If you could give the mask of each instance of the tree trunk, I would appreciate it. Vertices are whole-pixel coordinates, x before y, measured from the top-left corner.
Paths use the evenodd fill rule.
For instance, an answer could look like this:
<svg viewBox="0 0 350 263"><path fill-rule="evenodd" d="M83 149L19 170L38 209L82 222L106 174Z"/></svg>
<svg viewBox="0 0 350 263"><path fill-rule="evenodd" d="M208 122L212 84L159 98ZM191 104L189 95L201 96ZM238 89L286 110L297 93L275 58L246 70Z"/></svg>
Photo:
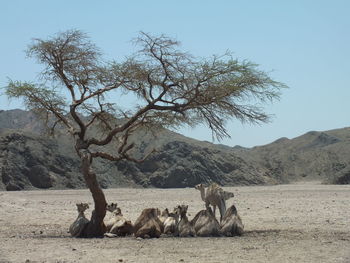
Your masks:
<svg viewBox="0 0 350 263"><path fill-rule="evenodd" d="M85 181L92 195L94 202L95 207L92 213L90 221L87 225L83 232L83 237L103 237L106 230L103 220L105 216L106 212L106 205L107 205L104 193L103 192L97 181L95 172L92 170L91 163L91 157L89 153L84 153L81 155L82 167L82 172L84 176Z"/></svg>

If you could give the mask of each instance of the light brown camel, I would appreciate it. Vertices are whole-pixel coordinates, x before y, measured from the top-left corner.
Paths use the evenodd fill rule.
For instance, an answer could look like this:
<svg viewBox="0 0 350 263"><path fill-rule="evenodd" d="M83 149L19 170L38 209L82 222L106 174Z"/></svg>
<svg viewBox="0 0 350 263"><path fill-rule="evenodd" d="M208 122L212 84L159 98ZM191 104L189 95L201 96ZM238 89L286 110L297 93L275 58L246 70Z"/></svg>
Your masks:
<svg viewBox="0 0 350 263"><path fill-rule="evenodd" d="M85 216L84 212L89 208L89 205L86 203L78 203L76 204L78 212L78 216L74 222L70 225L69 232L73 237L81 237L85 228L89 222L89 221Z"/></svg>
<svg viewBox="0 0 350 263"><path fill-rule="evenodd" d="M220 221L221 221L225 213L226 209L226 203L225 201L233 197L234 197L234 193L225 191L217 184L215 183L210 184L205 192L205 187L203 184L199 184L195 186L195 190L196 189L200 191L202 200L206 203L205 204L207 209L211 204L213 207L213 211L215 217L216 211L216 206L220 207L219 208L220 214Z"/></svg>
<svg viewBox="0 0 350 263"><path fill-rule="evenodd" d="M159 238L161 234L163 231L163 225L159 219L160 213L159 209L153 208L148 208L143 210L141 214L135 222L134 227L134 231L135 237L148 238L152 238L154 237Z"/></svg>
<svg viewBox="0 0 350 263"><path fill-rule="evenodd" d="M179 222L179 218L178 209L176 208L173 209L175 210L171 213L168 213L168 217L165 219L164 224L164 234L170 235L171 234L175 234L177 230L177 227Z"/></svg>
<svg viewBox="0 0 350 263"><path fill-rule="evenodd" d="M197 213L195 217L191 220L191 224L193 225L196 235L199 236L203 237L210 236L219 236L220 234L220 226L218 222L213 213L212 209L209 207L207 207L206 210L202 210Z"/></svg>
<svg viewBox="0 0 350 263"><path fill-rule="evenodd" d="M164 225L165 220L169 217L169 212L168 208L165 208L162 212L159 218L163 225Z"/></svg>
<svg viewBox="0 0 350 263"><path fill-rule="evenodd" d="M220 232L222 235L229 236L241 235L243 234L244 226L243 226L241 218L238 213L236 208L233 204L232 206L228 208L226 212L220 225L221 227Z"/></svg>
<svg viewBox="0 0 350 263"><path fill-rule="evenodd" d="M112 213L112 218L106 222L105 221L106 228L106 232L116 236L122 236L131 235L133 232L133 226L130 220L127 220L124 218L120 208L119 207L118 208L116 203L112 203L112 204L106 206L107 211L108 211ZM112 235L105 235L110 237Z"/></svg>
<svg viewBox="0 0 350 263"><path fill-rule="evenodd" d="M107 204L106 209L107 211L111 212L111 217L109 219L105 219L104 221L106 228L106 232L109 232L112 227L116 222L116 219L114 213L118 208L119 210L117 203L110 203L112 204Z"/></svg>
<svg viewBox="0 0 350 263"><path fill-rule="evenodd" d="M177 214L181 215L180 216L180 220L178 224L175 235L177 235L181 237L186 237L195 236L195 232L191 223L188 219L187 215L186 214L188 209L188 205L179 205L177 208Z"/></svg>

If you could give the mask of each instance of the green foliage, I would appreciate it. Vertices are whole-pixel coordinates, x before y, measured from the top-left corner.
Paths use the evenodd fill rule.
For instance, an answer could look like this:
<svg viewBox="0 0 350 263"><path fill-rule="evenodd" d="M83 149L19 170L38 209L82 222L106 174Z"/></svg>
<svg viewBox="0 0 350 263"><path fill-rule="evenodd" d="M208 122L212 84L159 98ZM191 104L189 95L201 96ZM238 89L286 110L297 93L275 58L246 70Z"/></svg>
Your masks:
<svg viewBox="0 0 350 263"><path fill-rule="evenodd" d="M65 99L59 94L55 88L51 88L26 82L14 81L10 80L8 84L5 88L5 93L8 97L13 98L22 98L26 107L31 110L37 110L56 111L62 114L66 113L65 109L66 109L68 105L66 105Z"/></svg>

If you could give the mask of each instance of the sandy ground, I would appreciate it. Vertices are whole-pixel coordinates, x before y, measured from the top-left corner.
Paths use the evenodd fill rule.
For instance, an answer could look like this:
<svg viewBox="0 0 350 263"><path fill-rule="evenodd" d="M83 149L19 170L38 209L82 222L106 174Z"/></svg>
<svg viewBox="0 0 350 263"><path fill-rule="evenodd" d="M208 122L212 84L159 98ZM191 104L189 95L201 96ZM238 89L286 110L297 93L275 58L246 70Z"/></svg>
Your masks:
<svg viewBox="0 0 350 263"><path fill-rule="evenodd" d="M71 238L67 232L69 226L76 218L75 202L92 202L88 190L0 192L0 262L168 262L318 262L350 262L350 185L343 186L308 184L289 185L244 187L225 188L236 193L235 198L227 201L229 205L234 202L242 218L246 232L242 237L198 238L185 238L163 237L159 239L138 240L132 237L122 238L84 239ZM144 207L172 208L178 204L189 204L190 219L204 206L196 189L110 189L105 191L108 202L117 202L122 209L125 217L135 220Z"/></svg>

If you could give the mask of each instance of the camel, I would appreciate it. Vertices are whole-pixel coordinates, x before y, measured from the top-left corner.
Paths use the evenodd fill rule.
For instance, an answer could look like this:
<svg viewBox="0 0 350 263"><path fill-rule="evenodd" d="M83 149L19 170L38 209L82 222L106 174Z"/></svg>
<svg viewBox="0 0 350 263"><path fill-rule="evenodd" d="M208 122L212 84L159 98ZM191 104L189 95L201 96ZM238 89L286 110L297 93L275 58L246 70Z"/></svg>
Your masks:
<svg viewBox="0 0 350 263"><path fill-rule="evenodd" d="M122 236L131 235L133 232L133 226L130 220L127 220L124 218L120 208L119 207L118 208L116 203L112 203L112 204L106 206L107 211L111 212L112 214L112 218L106 222L105 221L106 228L106 232L107 232L113 235L106 235L109 236Z"/></svg>
<svg viewBox="0 0 350 263"><path fill-rule="evenodd" d="M213 213L212 209L209 207L207 207L206 210L202 210L198 212L194 218L192 219L191 223L194 227L195 232L197 236L203 237L214 236L219 236L220 234L219 229L220 231L220 226L218 222Z"/></svg>
<svg viewBox="0 0 350 263"><path fill-rule="evenodd" d="M179 220L179 215L177 209L178 208L174 208L174 210L172 213L168 213L168 217L165 219L164 224L164 234L174 234L176 233Z"/></svg>
<svg viewBox="0 0 350 263"><path fill-rule="evenodd" d="M169 217L169 212L168 208L165 208L162 212L159 218L163 225L164 225L165 220Z"/></svg>
<svg viewBox="0 0 350 263"><path fill-rule="evenodd" d="M160 213L159 209L153 208L148 208L143 210L141 214L135 222L134 227L134 231L135 237L147 238L151 238L154 237L159 238L161 234L163 231L163 225L159 218Z"/></svg>
<svg viewBox="0 0 350 263"><path fill-rule="evenodd" d="M193 227L191 223L188 219L186 213L187 213L188 205L179 205L176 210L177 210L177 214L181 215L180 216L180 220L175 234L181 237L184 237L195 236L195 233Z"/></svg>
<svg viewBox="0 0 350 263"><path fill-rule="evenodd" d="M73 237L81 237L85 228L89 222L89 221L85 216L84 212L89 208L89 205L86 203L78 203L76 204L78 212L78 216L74 222L70 225L69 232Z"/></svg>
<svg viewBox="0 0 350 263"><path fill-rule="evenodd" d="M234 193L225 191L217 184L216 183L212 183L212 184L208 186L206 193L205 191L205 187L203 184L199 184L195 186L195 190L196 189L200 191L202 200L205 202L207 209L211 204L213 207L213 211L215 217L216 211L216 206L220 207L219 208L220 214L220 222L221 222L226 210L226 203L225 201L233 197L234 197Z"/></svg>
<svg viewBox="0 0 350 263"><path fill-rule="evenodd" d="M116 222L115 214L114 212L118 210L119 210L117 203L111 203L106 206L106 210L112 213L112 215L109 219L104 221L106 228L106 232L109 232L110 230L117 221ZM116 213L118 213L117 211Z"/></svg>
<svg viewBox="0 0 350 263"><path fill-rule="evenodd" d="M226 212L220 225L221 228L220 231L221 234L227 236L242 235L243 233L244 225L243 227L242 221L238 213L236 208L233 204L232 206L228 208Z"/></svg>

